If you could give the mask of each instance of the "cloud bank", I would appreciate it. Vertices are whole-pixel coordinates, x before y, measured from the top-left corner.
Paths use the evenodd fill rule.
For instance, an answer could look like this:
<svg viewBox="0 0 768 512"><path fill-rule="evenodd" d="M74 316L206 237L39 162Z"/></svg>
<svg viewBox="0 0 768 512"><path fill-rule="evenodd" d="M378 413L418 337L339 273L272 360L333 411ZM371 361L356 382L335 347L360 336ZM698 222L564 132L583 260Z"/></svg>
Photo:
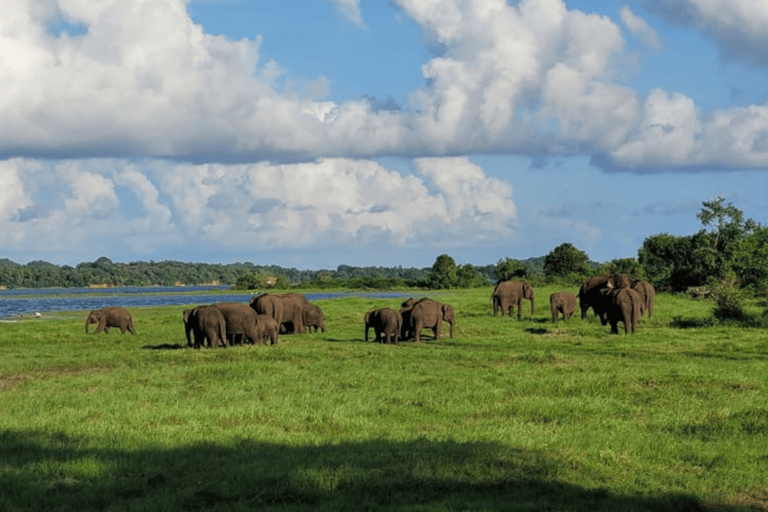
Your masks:
<svg viewBox="0 0 768 512"><path fill-rule="evenodd" d="M22 246L31 254L49 252L52 247L70 247L88 254L95 249L108 253L118 248L139 255L152 255L164 246L170 252L190 243L214 252L240 254L268 250L374 247L439 245L448 237L458 246L471 246L512 236L516 230L517 216L510 185L486 175L481 168L462 157L417 159L412 175L402 175L375 162L345 159L326 159L300 164L182 164L158 160L141 170L132 162L109 159L48 163L18 158L0 163L0 246ZM54 186L59 192L52 196Z"/></svg>
<svg viewBox="0 0 768 512"><path fill-rule="evenodd" d="M427 157L488 153L573 155L601 154L616 168L645 169L662 166L666 169L729 165L747 168L768 165L768 155L762 147L766 132L766 104L717 112L699 112L687 96L656 89L644 98L615 80L625 43L620 27L608 17L568 9L562 0L524 0L512 6L504 0L394 0L395 4L420 27L438 53L421 67L426 85L412 94L411 104L397 110L376 108L368 99L341 103L297 96L278 87L283 70L274 62L260 58L260 38L235 41L208 34L190 19L184 0L86 2L77 0L4 0L0 34L0 78L5 93L0 100L0 156L91 157L149 157L211 162L292 161L331 157L364 158L393 154ZM690 2L684 3L688 19L723 42L727 36L763 55L768 16L751 16L746 2ZM621 14L629 29L652 39L652 30L627 8ZM347 18L363 21L358 1L334 1ZM672 3L661 3L660 12L669 14ZM57 22L66 29L51 29Z"/></svg>
<svg viewBox="0 0 768 512"><path fill-rule="evenodd" d="M620 81L628 55L622 26L608 16L570 9L560 0L391 0L420 29L431 54L420 67L424 82L402 106L367 98L342 103L325 99L330 83L322 76L299 93L286 86L288 70L261 54L261 38L235 40L209 34L189 16L186 0L0 0L0 120L0 243L30 255L54 252L60 261L85 260L94 250L152 256L192 246L209 254L279 248L466 246L493 244L519 235L517 210L510 185L487 174L465 155L590 156L605 169L645 172L705 169L759 169L768 165L768 104L702 112L688 95L655 87L643 96ZM764 67L768 12L751 1L658 1L650 11L667 20L697 28L716 42L725 56ZM626 6L618 13L623 26L653 50L664 46L648 23ZM364 12L358 0L331 0L345 20L365 30ZM597 240L601 234L593 225L553 218L552 225L566 225ZM375 159L401 156L413 166L409 173L387 168Z"/></svg>

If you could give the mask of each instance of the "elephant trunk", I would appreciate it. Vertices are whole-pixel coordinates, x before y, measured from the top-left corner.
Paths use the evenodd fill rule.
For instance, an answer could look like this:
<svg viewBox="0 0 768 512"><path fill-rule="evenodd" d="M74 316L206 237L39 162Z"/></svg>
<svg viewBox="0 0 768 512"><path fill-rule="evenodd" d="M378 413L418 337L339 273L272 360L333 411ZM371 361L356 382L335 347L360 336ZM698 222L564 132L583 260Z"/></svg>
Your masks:
<svg viewBox="0 0 768 512"><path fill-rule="evenodd" d="M535 300L534 296L531 296L530 303L531 301L531 316L533 317L535 313Z"/></svg>

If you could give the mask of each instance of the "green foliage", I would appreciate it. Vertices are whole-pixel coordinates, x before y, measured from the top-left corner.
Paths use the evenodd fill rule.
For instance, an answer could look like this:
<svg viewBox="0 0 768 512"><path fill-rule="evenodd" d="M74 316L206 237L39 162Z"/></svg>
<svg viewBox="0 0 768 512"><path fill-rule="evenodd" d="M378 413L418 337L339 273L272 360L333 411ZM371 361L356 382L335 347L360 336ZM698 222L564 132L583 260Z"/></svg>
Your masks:
<svg viewBox="0 0 768 512"><path fill-rule="evenodd" d="M740 284L759 296L768 297L768 227L755 226L751 232L739 241L734 250L733 257L730 263L732 270L739 278Z"/></svg>
<svg viewBox="0 0 768 512"><path fill-rule="evenodd" d="M489 279L481 275L475 267L471 264L467 263L459 266L457 270L457 287L462 288L475 288L483 286L490 286L491 284Z"/></svg>
<svg viewBox="0 0 768 512"><path fill-rule="evenodd" d="M748 286L758 293L768 288L768 230L751 219L744 219L742 212L719 196L713 201L704 201L702 210L696 215L705 228L690 236L675 236L667 234L658 234L646 238L638 252L638 259L646 276L659 290L682 291L690 287L702 286L712 279L721 280L731 273L735 276L737 286Z"/></svg>
<svg viewBox="0 0 768 512"><path fill-rule="evenodd" d="M454 288L458 285L457 266L455 260L446 253L437 257L427 278L428 286L432 289L447 289Z"/></svg>
<svg viewBox="0 0 768 512"><path fill-rule="evenodd" d="M624 273L629 275L632 279L644 279L644 275L643 268L636 258L622 258L620 259L614 259L602 266L602 273L611 275Z"/></svg>
<svg viewBox="0 0 768 512"><path fill-rule="evenodd" d="M277 346L240 346L216 350L186 350L180 314L183 307L134 309L137 336L83 334L84 311L72 313L71 318L21 321L0 328L0 510L422 510L717 511L740 512L765 510L765 447L768 442L768 408L765 401L768 330L708 323L710 303L659 293L653 318L643 317L636 335L613 335L593 317L552 324L545 308L524 321L492 317L488 288L436 293L439 300L452 304L457 310L457 338L388 345L362 342L362 313L375 307L398 307L402 298L378 299L363 296L321 301L330 332L281 337ZM560 288L540 287L535 293L542 298ZM742 306L750 315L756 302L746 298Z"/></svg>
<svg viewBox="0 0 768 512"><path fill-rule="evenodd" d="M510 258L506 258L498 261L494 267L493 272L493 279L498 282L515 278L524 278L528 276L530 272L530 270L528 266L522 262Z"/></svg>
<svg viewBox="0 0 768 512"><path fill-rule="evenodd" d="M7 259L0 259L0 284L9 288L80 287L102 283L114 286L172 286L178 282L190 285L218 282L225 285L235 285L240 289L258 289L267 287L266 281L263 285L258 282L269 276L276 276L278 281L274 288L285 289L292 285L309 281L320 281L321 272L326 281L351 280L373 277L408 283L410 287L427 276L428 271L423 269L396 267L355 267L340 265L336 271L326 271L300 270L272 265L255 265L251 263L218 264L190 263L175 261L116 263L103 256L94 262L79 263L75 268L68 266L61 267L45 262L37 261L22 265Z"/></svg>
<svg viewBox="0 0 768 512"><path fill-rule="evenodd" d="M570 243L563 243L555 248L545 256L543 272L547 276L565 276L571 274L587 274L589 258L585 252L578 249Z"/></svg>
<svg viewBox="0 0 768 512"><path fill-rule="evenodd" d="M744 308L743 303L745 299L744 293L740 290L736 284L736 278L735 273L731 272L721 279L711 279L711 296L714 301L713 316L720 321L730 321L745 322L750 319Z"/></svg>

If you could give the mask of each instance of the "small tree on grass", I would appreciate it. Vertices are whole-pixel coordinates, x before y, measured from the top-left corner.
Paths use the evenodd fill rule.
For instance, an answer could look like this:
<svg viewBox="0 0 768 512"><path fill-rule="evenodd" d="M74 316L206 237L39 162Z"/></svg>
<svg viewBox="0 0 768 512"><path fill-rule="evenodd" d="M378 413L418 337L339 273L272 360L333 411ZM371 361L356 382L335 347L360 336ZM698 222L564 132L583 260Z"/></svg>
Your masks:
<svg viewBox="0 0 768 512"><path fill-rule="evenodd" d="M733 320L742 322L748 319L748 315L744 310L742 305L743 295L742 291L738 287L736 281L736 277L733 272L729 272L725 277L712 280L711 295L715 302L713 310L713 316L721 321L728 320Z"/></svg>

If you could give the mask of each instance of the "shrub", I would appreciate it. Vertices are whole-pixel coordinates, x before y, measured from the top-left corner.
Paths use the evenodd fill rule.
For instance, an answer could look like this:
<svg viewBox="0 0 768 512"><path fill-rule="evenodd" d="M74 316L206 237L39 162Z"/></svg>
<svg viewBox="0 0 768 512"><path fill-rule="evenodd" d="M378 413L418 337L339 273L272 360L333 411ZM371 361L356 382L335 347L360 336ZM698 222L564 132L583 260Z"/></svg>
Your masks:
<svg viewBox="0 0 768 512"><path fill-rule="evenodd" d="M743 304L743 293L736 284L736 276L732 273L728 273L725 277L720 280L713 282L711 286L711 296L714 300L713 316L720 321L733 320L741 322L748 320L748 315L744 309Z"/></svg>

